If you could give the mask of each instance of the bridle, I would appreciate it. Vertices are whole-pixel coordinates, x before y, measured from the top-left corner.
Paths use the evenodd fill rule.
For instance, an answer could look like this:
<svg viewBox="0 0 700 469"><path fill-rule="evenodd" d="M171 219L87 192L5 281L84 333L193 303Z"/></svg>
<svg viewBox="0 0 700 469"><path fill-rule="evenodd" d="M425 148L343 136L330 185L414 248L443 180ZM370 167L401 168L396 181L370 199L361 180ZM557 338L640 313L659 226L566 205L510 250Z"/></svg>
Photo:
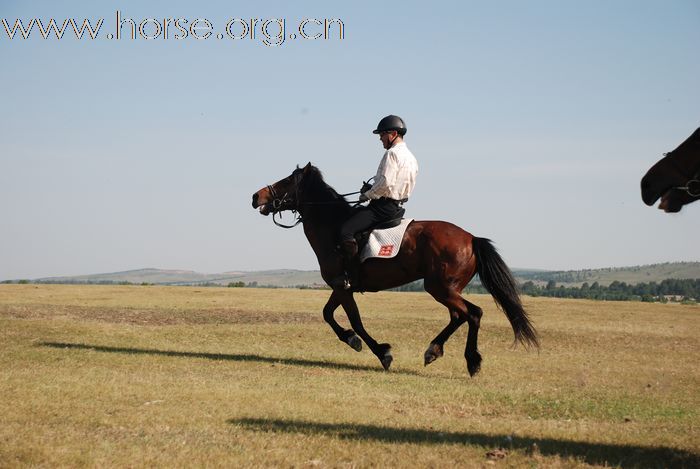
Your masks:
<svg viewBox="0 0 700 469"><path fill-rule="evenodd" d="M288 192L279 197L273 185L266 186L273 200L269 203L272 208L272 215L273 223L279 227L287 229L293 228L304 222L299 209L301 205L324 205L342 203L339 201L317 202L299 202L299 184L303 174L299 172L293 176L296 178L294 182L295 198L288 198L289 194ZM293 212L295 219L294 224L288 225L277 221L276 217L280 212L284 211L283 206L286 203L295 206L289 209ZM342 197L358 194L362 191L350 192L352 193L338 194ZM361 202L360 201L349 201L349 203L354 203L358 204Z"/></svg>
<svg viewBox="0 0 700 469"><path fill-rule="evenodd" d="M677 186L671 187L671 189L685 192L691 197L700 197L700 169L685 183L685 186ZM676 161L675 162L672 158L668 160L676 169L681 175L683 172ZM664 156L667 157L671 154L665 152Z"/></svg>
<svg viewBox="0 0 700 469"><path fill-rule="evenodd" d="M674 189L686 192L689 196L694 197L700 197L700 171L694 177L687 182L685 186L680 186L671 188Z"/></svg>
<svg viewBox="0 0 700 469"><path fill-rule="evenodd" d="M700 197L700 169L685 183L685 186L681 186L671 187L673 189L685 192L691 197Z"/></svg>
<svg viewBox="0 0 700 469"><path fill-rule="evenodd" d="M298 186L301 179L299 172L295 176L294 186L296 194L294 199L289 199L288 197L289 193L285 193L282 197L278 197L273 185L267 185L267 188L272 198L271 204L272 208L272 215L273 223L278 226L286 229L293 228L300 224L303 220L299 211L299 198L298 196L299 190ZM292 225L287 225L277 221L276 217L283 209L283 204L294 202L295 207L291 209L295 217L295 221Z"/></svg>

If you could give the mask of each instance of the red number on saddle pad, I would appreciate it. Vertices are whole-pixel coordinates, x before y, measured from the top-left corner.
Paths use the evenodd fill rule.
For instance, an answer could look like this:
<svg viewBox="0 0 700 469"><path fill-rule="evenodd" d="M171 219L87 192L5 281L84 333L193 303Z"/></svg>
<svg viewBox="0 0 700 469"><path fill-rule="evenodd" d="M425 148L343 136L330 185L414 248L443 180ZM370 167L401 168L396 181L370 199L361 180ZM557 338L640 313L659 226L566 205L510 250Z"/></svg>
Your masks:
<svg viewBox="0 0 700 469"><path fill-rule="evenodd" d="M391 256L391 255L393 251L394 245L382 245L378 253L378 256Z"/></svg>

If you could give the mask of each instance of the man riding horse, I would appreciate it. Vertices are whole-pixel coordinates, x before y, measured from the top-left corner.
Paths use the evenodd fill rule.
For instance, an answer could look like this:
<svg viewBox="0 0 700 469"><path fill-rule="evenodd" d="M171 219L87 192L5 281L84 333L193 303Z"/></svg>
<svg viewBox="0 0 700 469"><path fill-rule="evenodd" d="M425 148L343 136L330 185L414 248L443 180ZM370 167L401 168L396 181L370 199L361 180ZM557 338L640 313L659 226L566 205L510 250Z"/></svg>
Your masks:
<svg viewBox="0 0 700 469"><path fill-rule="evenodd" d="M403 139L407 131L406 123L398 116L390 115L381 119L373 133L378 135L385 151L378 168L372 185L367 184L361 189L360 202L370 201L368 205L358 207L342 225L340 231L340 238L344 267L344 272L332 282L332 287L352 288L356 270L358 247L354 234L367 230L380 223L399 217L402 212L402 205L408 200L415 185L418 169L417 160L406 144Z"/></svg>
<svg viewBox="0 0 700 469"><path fill-rule="evenodd" d="M379 342L370 335L363 325L358 305L353 296L355 291L378 292L423 279L425 291L449 310L449 322L431 342L424 355L424 363L428 365L443 355L445 342L466 322L469 327L464 353L468 372L472 377L479 371L482 359L478 346L478 333L483 312L480 307L464 298L461 293L476 274L508 318L516 339L526 345L538 346L537 333L521 303L515 278L489 239L477 237L454 224L448 222L415 220L406 226L395 256L356 264L362 281L348 289L334 287L323 309L323 317L340 340L359 352L364 342L380 361L384 369L389 369L393 360L390 344ZM341 257L338 251L338 236L344 223L352 219L355 212L345 198L323 180L321 171L310 163L296 168L290 175L255 192L252 197L252 206L265 216L286 211L296 212L299 217L296 224L303 224L304 233L318 261L322 277L329 284L342 272ZM380 166L379 179L373 188L364 191L366 197L373 201L361 214L384 202L373 202L383 197L396 201L410 192L411 184L404 183L397 193L388 192L398 179L385 170L392 159L398 159L396 153L398 131L394 129L381 137L387 152L387 165ZM352 327L348 330L335 320L334 313L341 305ZM412 170L406 172L415 179L415 163L411 154Z"/></svg>

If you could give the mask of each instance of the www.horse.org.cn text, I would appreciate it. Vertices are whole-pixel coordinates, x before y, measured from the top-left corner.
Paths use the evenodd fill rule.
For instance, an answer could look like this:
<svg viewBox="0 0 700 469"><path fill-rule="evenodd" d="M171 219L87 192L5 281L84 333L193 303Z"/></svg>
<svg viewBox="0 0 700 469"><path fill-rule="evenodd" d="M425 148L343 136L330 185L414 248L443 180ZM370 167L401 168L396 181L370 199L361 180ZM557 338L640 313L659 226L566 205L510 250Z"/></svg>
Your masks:
<svg viewBox="0 0 700 469"><path fill-rule="evenodd" d="M104 18L93 21L84 18L81 22L72 18L62 20L33 18L29 19L1 19L5 35L0 32L0 39L19 40L27 40L32 38L60 40L71 36L79 40L85 39L130 40L142 39L147 40L182 40L187 39L204 40L213 39L218 40L255 41L274 48L292 40L343 40L345 36L343 20L336 18L305 18L293 21L282 18L232 18L227 20L221 29L216 28L213 22L204 18L165 18L161 19L149 18L140 20L127 17L117 10L113 24L114 30L108 32Z"/></svg>

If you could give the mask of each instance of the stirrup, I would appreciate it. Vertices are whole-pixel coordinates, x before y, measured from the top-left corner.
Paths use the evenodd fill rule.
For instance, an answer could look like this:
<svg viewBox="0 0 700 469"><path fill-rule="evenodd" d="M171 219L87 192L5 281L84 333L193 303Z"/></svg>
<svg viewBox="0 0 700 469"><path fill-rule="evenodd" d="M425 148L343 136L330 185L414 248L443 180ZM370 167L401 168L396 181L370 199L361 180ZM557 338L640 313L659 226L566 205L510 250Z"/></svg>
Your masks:
<svg viewBox="0 0 700 469"><path fill-rule="evenodd" d="M338 276L331 281L331 287L341 287L345 290L350 290L352 287L349 276L345 271L343 274Z"/></svg>

